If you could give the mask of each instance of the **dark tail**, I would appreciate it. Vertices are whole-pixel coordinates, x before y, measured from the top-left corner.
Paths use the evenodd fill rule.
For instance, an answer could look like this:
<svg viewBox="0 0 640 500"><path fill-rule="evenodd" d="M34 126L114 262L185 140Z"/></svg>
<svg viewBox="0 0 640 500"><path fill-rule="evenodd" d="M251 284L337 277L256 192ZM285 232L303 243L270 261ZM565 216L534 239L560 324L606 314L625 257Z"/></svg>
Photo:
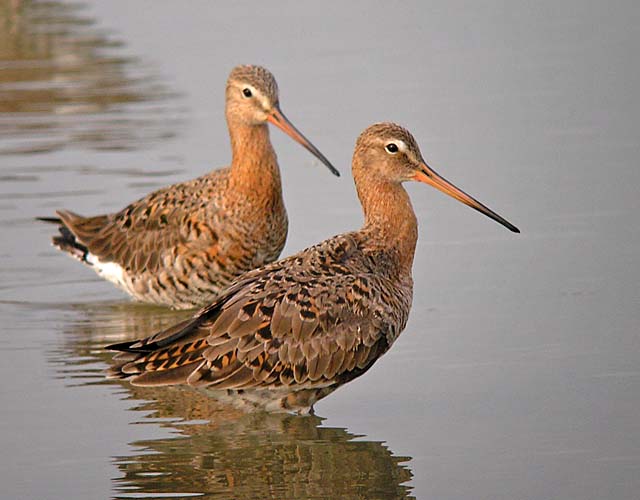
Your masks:
<svg viewBox="0 0 640 500"><path fill-rule="evenodd" d="M67 253L73 257L88 265L92 265L87 259L89 252L87 247L78 242L75 236L64 223L60 217L36 217L36 220L47 223L53 224L57 224L61 236L54 236L52 239L52 244L59 249Z"/></svg>
<svg viewBox="0 0 640 500"><path fill-rule="evenodd" d="M58 217L35 217L35 219L42 222L54 224L61 225L63 224L62 220Z"/></svg>
<svg viewBox="0 0 640 500"><path fill-rule="evenodd" d="M104 349L121 351L114 356L114 365L107 372L107 377L114 379L128 379L135 385L153 386L178 384L185 383L187 379L204 360L201 353L209 347L206 337L200 338L198 328L201 322L197 319L190 318L175 325L153 336L144 339L124 342L107 346Z"/></svg>

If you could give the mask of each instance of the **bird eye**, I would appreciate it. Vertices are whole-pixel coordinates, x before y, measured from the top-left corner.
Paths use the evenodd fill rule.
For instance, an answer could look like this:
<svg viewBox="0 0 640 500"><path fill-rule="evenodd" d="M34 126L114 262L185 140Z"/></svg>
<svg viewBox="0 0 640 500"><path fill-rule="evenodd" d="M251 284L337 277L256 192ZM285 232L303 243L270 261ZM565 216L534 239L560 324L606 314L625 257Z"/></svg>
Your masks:
<svg viewBox="0 0 640 500"><path fill-rule="evenodd" d="M395 154L397 153L399 149L397 145L394 143L390 143L386 145L385 148L390 154Z"/></svg>
<svg viewBox="0 0 640 500"><path fill-rule="evenodd" d="M252 97L252 93L250 89L248 88L244 88L242 92L245 97L248 98Z"/></svg>

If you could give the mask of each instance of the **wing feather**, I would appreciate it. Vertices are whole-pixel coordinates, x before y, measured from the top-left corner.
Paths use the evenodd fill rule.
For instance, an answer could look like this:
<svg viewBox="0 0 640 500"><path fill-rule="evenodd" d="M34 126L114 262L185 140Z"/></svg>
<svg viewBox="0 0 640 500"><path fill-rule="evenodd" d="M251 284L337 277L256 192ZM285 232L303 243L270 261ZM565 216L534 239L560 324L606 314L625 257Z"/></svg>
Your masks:
<svg viewBox="0 0 640 500"><path fill-rule="evenodd" d="M86 246L90 252L102 262L115 262L133 274L138 274L144 271L156 272L160 269L164 256L175 257L186 243L217 253L218 234L209 226L205 232L198 221L209 221L213 225L219 212L217 205L221 187L226 181L228 169L221 169L200 178L166 187L150 194L114 214L91 217L84 217L64 209L57 212L62 222L82 245Z"/></svg>
<svg viewBox="0 0 640 500"><path fill-rule="evenodd" d="M113 346L126 352L115 357L124 363L111 372L117 376L133 378L134 383L162 383L179 379L192 385L236 389L273 385L310 387L345 382L365 372L389 346L406 321L410 299L400 293L396 298L392 289L383 302L376 292L377 287L389 287L385 275L372 273L367 260L357 253L357 243L351 235L342 235L291 257L245 274L231 285L218 300L190 320L142 341ZM399 308L388 300L409 302ZM407 311L403 315L393 316L398 309Z"/></svg>

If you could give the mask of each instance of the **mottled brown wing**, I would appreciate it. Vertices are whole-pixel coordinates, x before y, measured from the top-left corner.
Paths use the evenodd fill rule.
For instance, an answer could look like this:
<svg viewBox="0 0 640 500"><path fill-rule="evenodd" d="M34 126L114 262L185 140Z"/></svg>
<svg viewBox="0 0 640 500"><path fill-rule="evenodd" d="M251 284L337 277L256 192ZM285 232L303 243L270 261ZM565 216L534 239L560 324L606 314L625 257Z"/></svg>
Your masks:
<svg viewBox="0 0 640 500"><path fill-rule="evenodd" d="M321 387L348 380L364 372L387 348L386 326L375 318L371 310L354 300L317 310L324 298L333 299L330 288L324 287L314 298L306 295L315 291L312 283L299 287L276 297L248 297L223 310L209 328L208 347L201 353L206 361L187 379L191 385L207 385L212 387L241 389L265 385L278 386ZM339 280L345 288L355 285L358 280L341 276Z"/></svg>
<svg viewBox="0 0 640 500"><path fill-rule="evenodd" d="M136 274L146 271L157 272L165 255L176 256L187 251L185 247L187 243L191 249L200 247L211 252L216 250L217 236L213 227L208 223L212 221L216 206L210 202L216 192L216 177L222 177L223 170L220 175L215 177L211 175L181 184L173 185L155 192L131 204L118 213L91 217L83 217L69 211L57 211L65 226L71 231L78 241L102 262L115 262L129 272Z"/></svg>
<svg viewBox="0 0 640 500"><path fill-rule="evenodd" d="M247 280L238 280L226 289L224 294L219 295L214 303L191 318L141 340L124 342L107 346L106 349L120 351L114 358L115 366L109 370L109 376L115 378L129 378L133 381L137 381L138 385L169 385L185 382L189 374L203 361L202 351L208 347L206 323L211 317L215 317L221 305L232 296L234 292L243 286Z"/></svg>
<svg viewBox="0 0 640 500"><path fill-rule="evenodd" d="M243 389L262 386L320 387L346 381L366 371L389 346L390 319L385 308L378 303L376 291L380 277L371 274L360 258L354 242L347 236L337 237L289 258L244 275L241 280L235 282L218 301L176 331L166 331L138 344L113 346L128 352L119 355L115 375L131 378L132 383L142 385L158 385L183 381L196 386L204 385L222 389Z"/></svg>

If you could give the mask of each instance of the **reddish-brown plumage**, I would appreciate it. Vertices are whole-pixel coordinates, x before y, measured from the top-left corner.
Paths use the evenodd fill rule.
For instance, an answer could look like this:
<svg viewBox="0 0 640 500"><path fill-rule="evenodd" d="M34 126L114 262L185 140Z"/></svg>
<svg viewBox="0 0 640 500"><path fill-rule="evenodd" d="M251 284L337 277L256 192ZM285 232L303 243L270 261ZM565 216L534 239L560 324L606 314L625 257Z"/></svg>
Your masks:
<svg viewBox="0 0 640 500"><path fill-rule="evenodd" d="M353 174L366 221L360 230L336 236L292 256L240 276L209 306L189 321L148 338L108 347L122 352L116 356L111 376L129 379L134 385L166 385L180 383L222 391L215 394L235 394L238 401L247 402L272 410L308 411L316 401L368 370L390 347L406 325L412 301L412 266L417 238L417 220L402 182L412 179L420 172L426 172L426 165L411 134L397 124L385 123L371 126L358 138L353 160Z"/></svg>
<svg viewBox="0 0 640 500"><path fill-rule="evenodd" d="M314 154L335 173L333 168L322 154L291 126L279 109L277 84L270 72L258 66L239 66L230 73L226 89L226 113L232 149L232 161L229 167L214 171L196 179L167 187L150 194L114 214L86 217L64 210L58 211L61 236L54 237L53 244L92 267L103 277L113 282L137 300L177 308L192 308L211 302L232 279L245 272L273 261L278 257L286 241L288 222L283 200L279 168L270 140L267 121L272 121Z"/></svg>

